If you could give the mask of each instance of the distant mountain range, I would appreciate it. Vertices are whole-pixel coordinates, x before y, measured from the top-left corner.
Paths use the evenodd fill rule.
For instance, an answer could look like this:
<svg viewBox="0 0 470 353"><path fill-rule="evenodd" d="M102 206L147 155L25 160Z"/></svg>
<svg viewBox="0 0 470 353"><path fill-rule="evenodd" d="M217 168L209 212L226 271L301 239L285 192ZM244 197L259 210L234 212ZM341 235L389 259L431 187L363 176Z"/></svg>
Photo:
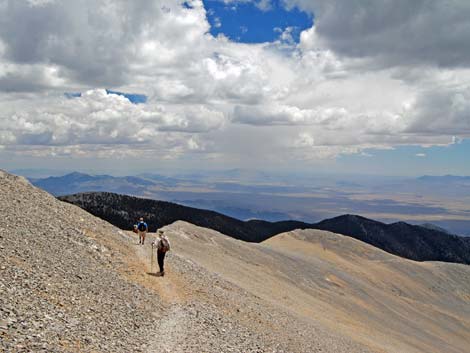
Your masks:
<svg viewBox="0 0 470 353"><path fill-rule="evenodd" d="M106 191L131 194L144 192L147 188L156 184L154 181L133 176L117 177L106 175L90 175L78 172L74 172L61 176L53 176L45 178L29 178L32 184L43 189L56 196L87 191Z"/></svg>
<svg viewBox="0 0 470 353"><path fill-rule="evenodd" d="M30 181L35 185L57 196L86 192L109 192L172 202L191 207L215 211L240 220L260 219L272 222L294 219L308 223L345 214L358 214L387 223L400 220L415 224L430 223L448 230L452 233L470 236L470 177L450 176L425 176L417 178L345 176L268 175L264 173L247 172L242 170L225 171L187 174L163 175L156 173L145 173L132 176L91 175L77 172L44 178L33 177L42 175L26 171Z"/></svg>
<svg viewBox="0 0 470 353"><path fill-rule="evenodd" d="M74 204L99 217L123 229L131 229L136 220L141 216L145 218L149 225L151 231L179 220L185 221L199 226L215 230L237 239L253 242L261 242L277 234L298 229L316 229L325 230L355 238L393 254L406 258L419 261L440 261L470 264L470 238L460 237L433 227L412 225L404 222L399 222L387 224L355 215L345 215L310 224L297 221L270 222L258 220L242 221L216 212L183 206L173 203L140 198L104 192L90 192L59 197L60 200Z"/></svg>
<svg viewBox="0 0 470 353"><path fill-rule="evenodd" d="M210 188L214 191L229 192L257 192L277 194L293 194L306 193L314 191L330 191L335 187L341 194L345 190L350 189L367 188L359 183L346 180L338 180L328 183L326 179L311 181L310 186L283 184L259 175L257 182L241 182L227 178L228 174L224 174L222 179L217 179L217 173L213 177L197 175L182 175L173 177L149 173L145 173L134 176L91 175L83 173L74 172L60 176L52 176L44 178L28 178L32 184L43 189L56 196L82 192L103 191L119 193L140 195L144 193L151 193L157 190L176 188ZM444 176L422 176L417 178L401 179L381 184L371 183L371 188L378 193L394 191L398 193L403 192L408 193L413 190L420 192L437 192L453 196L456 192L462 196L470 196L470 176L460 176L446 175Z"/></svg>
<svg viewBox="0 0 470 353"><path fill-rule="evenodd" d="M457 176L453 175L433 176L426 175L418 178L416 179L419 181L423 182L444 183L451 183L455 182L464 183L470 183L470 176Z"/></svg>

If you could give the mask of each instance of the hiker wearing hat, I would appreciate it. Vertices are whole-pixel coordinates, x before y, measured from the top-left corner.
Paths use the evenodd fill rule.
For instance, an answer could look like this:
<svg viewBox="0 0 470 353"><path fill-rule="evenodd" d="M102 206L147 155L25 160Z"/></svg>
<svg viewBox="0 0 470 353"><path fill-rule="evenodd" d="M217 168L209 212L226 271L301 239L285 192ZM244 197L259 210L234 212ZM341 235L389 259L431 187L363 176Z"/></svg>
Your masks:
<svg viewBox="0 0 470 353"><path fill-rule="evenodd" d="M143 218L142 216L139 220L139 221L137 224L137 229L139 237L139 244L145 245L144 244L144 243L146 235L148 228L147 223L145 223Z"/></svg>
<svg viewBox="0 0 470 353"><path fill-rule="evenodd" d="M164 260L166 253L166 252L170 250L170 243L167 237L162 230L158 230L156 239L152 244L152 246L157 248L157 259L160 271L159 274L163 277L165 273L164 268Z"/></svg>

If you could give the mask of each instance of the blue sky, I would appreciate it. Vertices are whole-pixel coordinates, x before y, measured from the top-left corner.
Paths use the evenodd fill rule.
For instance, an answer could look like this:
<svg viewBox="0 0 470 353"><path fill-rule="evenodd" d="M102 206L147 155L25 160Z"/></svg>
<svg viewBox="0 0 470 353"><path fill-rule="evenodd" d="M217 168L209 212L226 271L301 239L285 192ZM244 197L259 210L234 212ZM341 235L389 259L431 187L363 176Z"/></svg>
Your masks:
<svg viewBox="0 0 470 353"><path fill-rule="evenodd" d="M126 98L131 102L135 104L137 104L146 103L148 98L147 96L143 94L129 93L125 93L123 92L106 89L107 94L114 94L122 96ZM82 97L82 93L78 92L70 93L72 92L66 92L65 91L64 96L70 99Z"/></svg>
<svg viewBox="0 0 470 353"><path fill-rule="evenodd" d="M222 170L235 168L265 170L397 175L446 174L470 174L470 48L468 44L470 8L464 1L433 2L433 7L422 1L356 0L190 0L186 4L180 0L124 1L111 8L106 0L83 0L76 2L8 0L9 6L0 6L0 67L7 68L0 73L0 168L40 167L76 169L126 169L129 173L157 168ZM447 30L436 36L436 23ZM281 33L285 45L278 45Z"/></svg>
<svg viewBox="0 0 470 353"><path fill-rule="evenodd" d="M394 176L442 175L448 174L459 175L470 175L470 140L467 139L455 144L449 145L444 147L440 146L425 147L415 146L403 146L388 150L365 150L363 154L343 155L338 158L336 163L343 169L354 170L358 172L362 170L372 174L378 174Z"/></svg>
<svg viewBox="0 0 470 353"><path fill-rule="evenodd" d="M273 1L270 8L265 10L258 8L253 2L243 3L230 3L226 4L219 0L204 0L204 5L208 13L208 19L211 25L211 33L215 36L221 33L235 41L247 43L255 43L270 42L276 40L280 35L279 31L283 31L288 27L293 27L292 37L298 43L300 32L312 26L313 20L312 16L295 8L288 10L277 0Z"/></svg>

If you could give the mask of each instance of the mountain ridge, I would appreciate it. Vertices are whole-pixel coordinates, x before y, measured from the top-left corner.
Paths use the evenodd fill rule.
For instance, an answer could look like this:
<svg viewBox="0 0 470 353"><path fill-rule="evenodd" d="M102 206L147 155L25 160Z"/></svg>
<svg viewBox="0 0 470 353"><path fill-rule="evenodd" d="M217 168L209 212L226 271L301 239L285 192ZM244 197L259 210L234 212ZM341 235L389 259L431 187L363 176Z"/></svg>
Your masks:
<svg viewBox="0 0 470 353"><path fill-rule="evenodd" d="M150 232L179 220L187 221L193 224L219 231L234 238L252 242L260 242L271 236L297 228L302 229L308 226L305 222L286 220L288 221L271 222L260 220L243 221L214 211L199 209L165 201L161 201L105 192L89 192L62 196L58 196L59 200L75 204L85 209L96 216L104 219L122 229L131 230L133 225L138 218L144 217L149 224Z"/></svg>
<svg viewBox="0 0 470 353"><path fill-rule="evenodd" d="M308 223L288 220L279 222L271 222L259 220L242 221L217 212L188 207L168 202L103 192L97 193L90 192L58 197L60 200L75 204L121 228L130 230L135 221L141 216L145 217L152 231L179 220L186 221L195 225L210 228L237 239L253 242L261 242L277 234L298 229L317 229L329 231L358 239L393 254L406 258L418 261L440 261L470 264L470 238L461 237L435 229L409 224L405 222L398 222L387 224L356 215L344 215L324 220L317 223Z"/></svg>
<svg viewBox="0 0 470 353"><path fill-rule="evenodd" d="M455 262L459 263L470 264L470 239L467 237L462 237L448 233L448 232L412 224L401 221L388 224L354 215L343 215L316 223L313 228L325 230L353 237L393 254L418 261L434 261Z"/></svg>

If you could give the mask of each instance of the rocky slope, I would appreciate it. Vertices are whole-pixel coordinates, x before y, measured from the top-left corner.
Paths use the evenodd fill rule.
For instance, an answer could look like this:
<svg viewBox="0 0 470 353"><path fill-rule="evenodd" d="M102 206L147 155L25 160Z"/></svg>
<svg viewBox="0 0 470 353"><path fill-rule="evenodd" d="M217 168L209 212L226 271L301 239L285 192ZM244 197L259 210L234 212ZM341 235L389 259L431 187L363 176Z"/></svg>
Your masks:
<svg viewBox="0 0 470 353"><path fill-rule="evenodd" d="M352 238L317 230L296 231L280 234L260 244L248 243L225 236L215 231L179 221L164 228L173 245L167 259L167 276L157 278L150 262L151 246L139 246L133 232L124 232L72 205L62 202L28 184L25 180L2 172L0 178L0 352L235 352L412 353L461 353L467 351L470 341L470 266L433 262L419 263L399 258Z"/></svg>
<svg viewBox="0 0 470 353"><path fill-rule="evenodd" d="M351 340L324 329L310 330L311 325L226 279L217 272L198 264L178 250L178 240L168 258L168 269L166 277L156 277L149 258L151 251L149 246L139 246L133 233L126 233L72 205L60 201L27 183L24 179L0 171L0 351L11 352L283 352L369 352L365 348Z"/></svg>
<svg viewBox="0 0 470 353"><path fill-rule="evenodd" d="M437 262L415 262L394 256L355 239L328 232L316 230L298 230L273 237L260 244L249 244L225 237L218 233L182 222L178 222L165 228L168 236L172 240L175 252L210 272L217 274L221 282L213 282L210 288L218 290L228 282L240 289L221 297L214 295L213 302L232 301L235 308L251 313L253 304L268 308L269 317L264 314L259 318L246 315L246 320L257 326L264 326L273 331L281 342L293 338L285 332L296 332L297 343L303 342L294 351L303 352L328 351L339 352L347 345L352 350L397 353L467 353L470 342L470 266ZM237 300L244 291L254 298L246 302Z"/></svg>
<svg viewBox="0 0 470 353"><path fill-rule="evenodd" d="M125 260L131 253L123 232L76 207L60 202L50 195L33 187L26 180L0 172L0 351L11 352L74 352L87 351L116 352L145 351L147 336L151 334L156 321L156 316L161 315L163 309L157 294L128 280L125 274L129 270Z"/></svg>

